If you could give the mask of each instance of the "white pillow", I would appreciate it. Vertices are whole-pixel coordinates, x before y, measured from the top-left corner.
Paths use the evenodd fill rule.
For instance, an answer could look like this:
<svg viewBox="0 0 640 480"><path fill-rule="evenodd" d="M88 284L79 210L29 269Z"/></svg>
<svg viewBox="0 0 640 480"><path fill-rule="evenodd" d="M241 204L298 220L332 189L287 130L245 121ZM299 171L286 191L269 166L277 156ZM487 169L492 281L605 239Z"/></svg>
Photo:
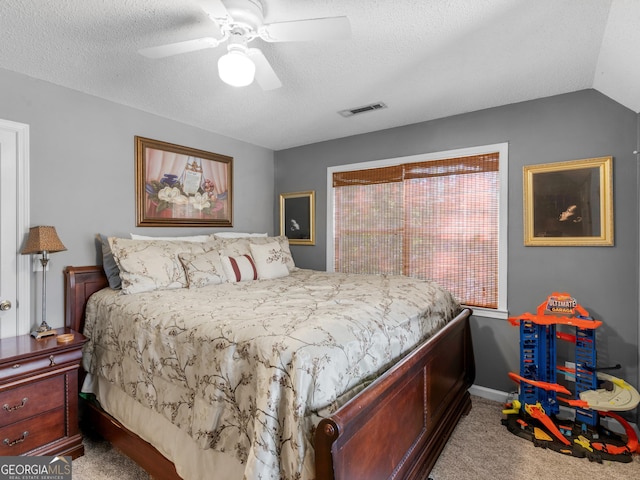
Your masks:
<svg viewBox="0 0 640 480"><path fill-rule="evenodd" d="M250 244L251 253L257 270L259 279L271 279L283 277L289 275L289 270L286 262L287 260L286 255L279 242L275 241L264 244Z"/></svg>
<svg viewBox="0 0 640 480"><path fill-rule="evenodd" d="M220 284L226 281L226 278L220 255L218 252L212 250L204 253L180 253L178 256L185 270L189 288L195 288L215 284Z"/></svg>
<svg viewBox="0 0 640 480"><path fill-rule="evenodd" d="M177 241L204 242L210 239L210 235L196 235L192 236L170 237L154 237L141 235L130 233L131 239L138 240L156 240Z"/></svg>
<svg viewBox="0 0 640 480"><path fill-rule="evenodd" d="M237 238L258 237L267 237L267 233L252 233L232 232L220 232L214 233L214 237L223 238Z"/></svg>
<svg viewBox="0 0 640 480"><path fill-rule="evenodd" d="M201 243L189 241L139 240L109 237L109 244L115 260L119 267L123 293L128 294L156 290L183 288L187 287L187 280L184 269L177 255L184 252L191 253L205 252Z"/></svg>
<svg viewBox="0 0 640 480"><path fill-rule="evenodd" d="M232 257L249 254L251 253L249 245L252 239L244 237L239 237L235 238L217 238L212 246L218 249L219 253L222 255ZM209 249L208 244L206 244L208 249Z"/></svg>
<svg viewBox="0 0 640 480"><path fill-rule="evenodd" d="M233 283L252 280L257 280L258 274L253 260L250 255L231 256L221 255L221 259L226 278L228 282Z"/></svg>
<svg viewBox="0 0 640 480"><path fill-rule="evenodd" d="M237 256L247 254L251 254L250 245L263 245L268 243L277 242L279 243L283 253L287 267L290 272L296 269L294 261L289 247L288 238L285 236L280 236L276 237L261 237L239 238L223 238L216 240L220 243L209 245L205 244L205 250L210 250L214 248L218 249L222 255L231 256Z"/></svg>

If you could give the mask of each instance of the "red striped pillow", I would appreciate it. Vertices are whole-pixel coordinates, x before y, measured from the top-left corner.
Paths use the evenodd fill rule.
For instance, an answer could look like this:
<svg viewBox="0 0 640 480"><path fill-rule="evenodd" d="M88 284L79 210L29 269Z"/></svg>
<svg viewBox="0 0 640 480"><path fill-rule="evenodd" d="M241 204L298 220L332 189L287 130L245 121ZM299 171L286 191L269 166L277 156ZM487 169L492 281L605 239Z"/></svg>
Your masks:
<svg viewBox="0 0 640 480"><path fill-rule="evenodd" d="M222 264L229 282L233 283L251 280L257 280L258 276L257 270L254 262L251 256L247 254L243 255L231 257L227 256L221 256Z"/></svg>

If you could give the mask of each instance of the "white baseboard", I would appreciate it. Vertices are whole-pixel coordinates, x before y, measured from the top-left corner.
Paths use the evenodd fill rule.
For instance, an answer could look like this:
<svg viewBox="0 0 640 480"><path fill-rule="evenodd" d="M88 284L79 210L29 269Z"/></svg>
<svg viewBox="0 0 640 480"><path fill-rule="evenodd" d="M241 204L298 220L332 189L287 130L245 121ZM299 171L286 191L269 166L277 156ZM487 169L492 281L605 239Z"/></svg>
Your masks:
<svg viewBox="0 0 640 480"><path fill-rule="evenodd" d="M490 400L502 403L505 403L508 399L510 395L506 392L500 391L480 386L474 384L470 387L469 391L471 395L473 395Z"/></svg>
<svg viewBox="0 0 640 480"><path fill-rule="evenodd" d="M474 383L469 390L470 394L489 400L501 403L505 403L514 396L509 393L476 385ZM608 417L602 417L601 422L602 426L616 433L624 433L623 427L616 421ZM569 407L561 406L560 409L562 414L568 418L574 418L575 411ZM637 424L631 423L632 428L635 430L636 434L640 437L640 431Z"/></svg>

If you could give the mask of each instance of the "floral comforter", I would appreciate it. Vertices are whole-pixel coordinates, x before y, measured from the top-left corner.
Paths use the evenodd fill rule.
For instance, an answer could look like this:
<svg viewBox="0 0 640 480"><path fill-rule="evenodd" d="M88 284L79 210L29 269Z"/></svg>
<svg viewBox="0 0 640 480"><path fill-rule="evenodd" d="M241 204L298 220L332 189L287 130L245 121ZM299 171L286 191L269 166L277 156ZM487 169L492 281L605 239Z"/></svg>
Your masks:
<svg viewBox="0 0 640 480"><path fill-rule="evenodd" d="M381 372L452 318L459 311L459 304L437 284L400 276L339 274L297 269L285 278L125 295L107 288L93 295L87 306L85 334L91 339L85 347L84 366L89 373L103 376L145 406L158 412L191 436L201 448L228 452L245 464L245 479L281 479L312 478L313 464L312 433L321 416L331 414L354 389Z"/></svg>

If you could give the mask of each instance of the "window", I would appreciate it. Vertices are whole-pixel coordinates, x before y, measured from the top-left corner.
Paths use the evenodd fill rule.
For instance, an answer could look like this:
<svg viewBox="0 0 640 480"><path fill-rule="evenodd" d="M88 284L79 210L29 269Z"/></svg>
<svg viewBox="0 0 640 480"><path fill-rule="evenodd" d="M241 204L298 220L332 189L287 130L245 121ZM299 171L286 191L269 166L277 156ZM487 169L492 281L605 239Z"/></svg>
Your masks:
<svg viewBox="0 0 640 480"><path fill-rule="evenodd" d="M480 147L328 168L328 211L327 270L356 273L385 273L400 274L437 281L478 314L486 309L493 316L506 317L506 230L507 198L507 144Z"/></svg>

